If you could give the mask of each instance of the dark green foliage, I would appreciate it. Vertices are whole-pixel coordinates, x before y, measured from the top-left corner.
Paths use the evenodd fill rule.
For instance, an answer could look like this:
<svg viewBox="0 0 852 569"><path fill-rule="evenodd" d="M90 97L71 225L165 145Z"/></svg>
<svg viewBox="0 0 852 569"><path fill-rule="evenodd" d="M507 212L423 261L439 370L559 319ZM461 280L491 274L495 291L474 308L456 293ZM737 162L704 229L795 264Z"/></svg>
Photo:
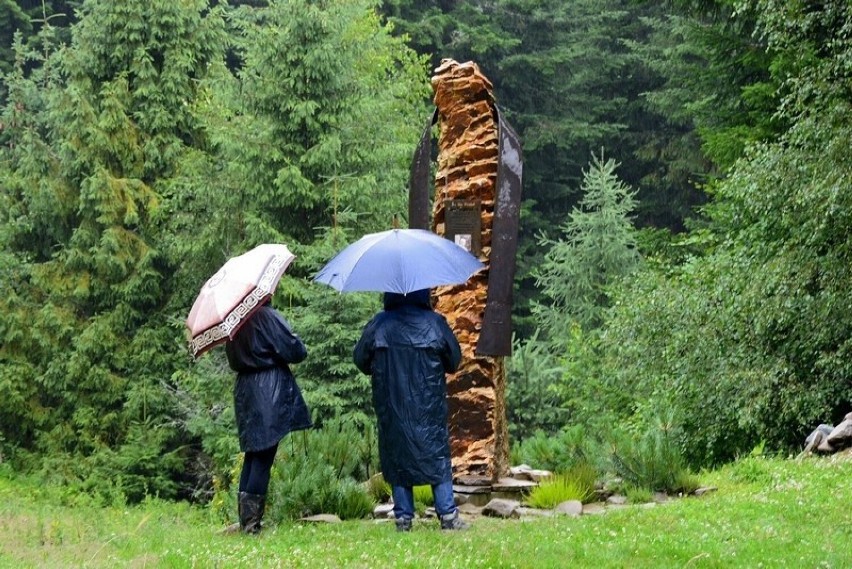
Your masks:
<svg viewBox="0 0 852 569"><path fill-rule="evenodd" d="M585 330L595 329L601 324L603 312L610 303L608 289L629 275L638 267L640 260L636 247L636 231L631 223L630 217L636 205L633 191L615 176L616 162L593 155L592 163L584 174L582 186L583 198L560 228L561 235L554 241L543 235L538 242L547 250L543 264L533 273L547 303L533 308L548 338L554 341L568 336L571 324L576 322Z"/></svg>
<svg viewBox="0 0 852 569"><path fill-rule="evenodd" d="M688 475L688 467L679 446L680 438L672 422L659 421L635 433L613 431L610 444L610 453L612 469L615 474L623 479L624 483L631 486L672 493L694 490L694 482Z"/></svg>
<svg viewBox="0 0 852 569"><path fill-rule="evenodd" d="M690 461L702 463L731 459L764 439L772 449L795 449L816 423L838 420L848 409L852 396L848 353L850 324L845 312L836 308L849 304L848 193L839 189L851 176L847 142L852 138L848 97L836 81L822 82L815 78L836 75L850 58L850 49L841 42L823 50L820 57L800 59L787 43L808 42L809 35L797 36L802 29L831 30L842 36L838 21L852 22L852 10L829 6L807 15L792 13L781 23L774 8L759 20L770 46L785 46L780 59L798 62L788 83L792 87L779 113L794 124L777 143L754 146L716 191L717 200L709 211L713 230L706 256L691 259L668 276L647 274L636 280L631 290L620 299L607 328L608 353L613 355L608 376L639 402L651 401L651 405L669 404L680 410Z"/></svg>
<svg viewBox="0 0 852 569"><path fill-rule="evenodd" d="M526 464L536 469L542 469L554 472L568 472L577 465L586 464L592 464L600 458L598 438L589 433L584 427L577 425L563 428L559 433L550 434L540 431L520 443L516 443L512 449L512 463L517 464Z"/></svg>
<svg viewBox="0 0 852 569"><path fill-rule="evenodd" d="M0 73L8 73L13 67L15 57L15 53L11 44L11 40L16 33L20 33L28 35L32 32L32 23L30 18L26 12L21 8L20 3L14 0L2 0L0 3L0 38L3 38L3 45L0 45Z"/></svg>
<svg viewBox="0 0 852 569"><path fill-rule="evenodd" d="M275 303L304 330L313 358L304 371L308 387L331 386L325 395L317 388L319 422L337 412L355 413L365 425L368 385L353 370L348 353L359 329L376 308L372 299L357 296L343 300L304 282L344 241L317 239L317 233L339 236L343 226L349 239L380 227L404 207L408 157L419 128L424 81L419 60L381 27L370 2L316 4L295 2L233 12L223 3L211 8L205 0L104 2L86 1L73 28L37 27L38 40L17 42L17 65L3 79L9 96L0 120L0 206L0 362L0 425L4 453L12 453L19 463L116 499L136 500L146 495L208 497L213 480L224 477L235 452L231 395L233 377L218 349L193 367L185 347L183 320L200 285L225 259L263 241L284 241L300 256ZM227 48L239 54L238 76L223 64ZM291 309L313 304L309 317ZM66 36L71 44L60 50L53 47ZM327 334L342 313L338 334Z"/></svg>
<svg viewBox="0 0 852 569"><path fill-rule="evenodd" d="M562 400L555 388L563 374L563 368L549 350L549 346L535 336L524 342L515 341L507 375L506 401L510 437L516 441L523 441L537 431L554 432L565 423L565 411L561 406Z"/></svg>
<svg viewBox="0 0 852 569"><path fill-rule="evenodd" d="M308 346L309 357L296 368L297 378L316 422L323 423L326 419L342 414L350 416L365 426L372 413L370 377L362 374L355 367L353 361L353 349L365 324L381 307L380 294L342 294L324 285L305 286L284 282L278 297L289 300L290 305L283 310ZM312 267L314 273L340 249L344 247L346 234L342 231L330 230L321 239L317 239L300 262L303 267Z"/></svg>
<svg viewBox="0 0 852 569"><path fill-rule="evenodd" d="M42 67L29 74L21 65L10 75L10 94L3 122L14 127L8 134L15 142L4 147L5 188L2 245L9 261L18 260L17 281L3 283L4 361L14 362L15 376L6 376L12 390L27 402L5 417L22 434L21 445L67 463L65 468L50 469L52 476L111 482L120 492L136 499L148 492L172 496L175 491L177 433L167 425L171 404L161 387L166 371L178 361L163 305L169 289L168 262L158 249L159 181L169 177L188 140L201 128L186 110L196 91L195 86L220 42L217 13L203 13L203 1L192 4L88 2L73 32L73 44L38 61Z"/></svg>
<svg viewBox="0 0 852 569"><path fill-rule="evenodd" d="M276 521L299 518L303 516L324 513L336 514L342 519L356 519L365 517L372 513L375 501L361 482L373 471L373 466L377 461L374 444L370 443L373 433L360 431L352 423L339 420L328 421L323 429L294 433L280 445L270 484L270 519Z"/></svg>
<svg viewBox="0 0 852 569"><path fill-rule="evenodd" d="M723 171L731 167L748 144L770 138L782 132L785 125L774 113L779 99L779 78L771 76L772 59L763 41L755 37L756 15L754 10L722 1L709 10L701 6L684 6L680 13L656 16L648 21L653 31L647 42L631 44L633 48L654 71L664 78L664 82L646 96L649 106L667 118L677 136L654 140L665 144L657 149L676 163L670 170L690 177L699 173L686 169L700 167L702 158L689 151L700 144L703 155ZM704 172L713 173L708 166L703 165Z"/></svg>

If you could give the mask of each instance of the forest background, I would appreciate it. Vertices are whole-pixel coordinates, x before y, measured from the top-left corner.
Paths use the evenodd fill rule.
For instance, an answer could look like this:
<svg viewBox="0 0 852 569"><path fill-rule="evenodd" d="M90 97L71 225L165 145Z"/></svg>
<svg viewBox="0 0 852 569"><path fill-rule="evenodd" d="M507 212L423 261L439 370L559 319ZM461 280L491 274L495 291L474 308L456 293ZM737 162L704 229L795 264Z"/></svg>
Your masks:
<svg viewBox="0 0 852 569"><path fill-rule="evenodd" d="M349 468L363 479L375 465L369 383L351 364L351 350L365 321L380 307L377 295L342 295L308 280L338 250L364 233L388 228L393 214L406 215L408 165L429 109L431 71L443 57L476 61L494 84L497 101L525 144L524 198L515 309L515 350L509 366L509 429L516 445L568 432L603 438L616 427L637 439L663 429L692 468L720 464L756 447L789 452L819 423L835 423L852 408L852 256L852 160L852 6L844 0L688 0L664 2L619 0L322 1L0 0L0 463L107 501L139 500L148 495L206 500L232 476L238 454L231 402L232 375L220 349L193 363L182 324L199 286L224 260L262 242L286 242L298 257L274 298L309 347L309 358L294 370L318 425L356 440L367 463ZM309 454L332 451L321 434L299 440Z"/></svg>

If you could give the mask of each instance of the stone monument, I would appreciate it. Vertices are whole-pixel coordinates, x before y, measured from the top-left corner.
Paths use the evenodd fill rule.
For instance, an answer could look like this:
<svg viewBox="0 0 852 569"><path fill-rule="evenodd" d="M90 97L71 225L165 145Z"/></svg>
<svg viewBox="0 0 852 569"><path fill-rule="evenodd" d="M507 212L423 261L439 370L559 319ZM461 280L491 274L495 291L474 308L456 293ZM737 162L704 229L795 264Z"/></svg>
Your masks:
<svg viewBox="0 0 852 569"><path fill-rule="evenodd" d="M505 375L504 357L511 354L511 307L520 202L522 159L518 137L504 119L495 103L492 85L475 63L443 60L432 78L436 110L423 135L412 165L409 223L412 228L429 228L473 252L487 267L464 284L434 289L433 298L435 309L446 317L461 345L462 362L458 371L448 377L449 421L452 460L457 484L491 484L507 473L509 452L505 405ZM434 182L434 199L429 207L429 181L432 125L436 122L439 128L437 170Z"/></svg>

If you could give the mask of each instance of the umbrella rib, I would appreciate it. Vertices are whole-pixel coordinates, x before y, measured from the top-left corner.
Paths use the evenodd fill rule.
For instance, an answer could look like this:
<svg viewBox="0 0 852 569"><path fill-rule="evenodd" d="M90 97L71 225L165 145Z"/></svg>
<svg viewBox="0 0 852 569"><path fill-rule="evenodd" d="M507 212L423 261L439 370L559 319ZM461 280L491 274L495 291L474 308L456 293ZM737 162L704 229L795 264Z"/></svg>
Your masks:
<svg viewBox="0 0 852 569"><path fill-rule="evenodd" d="M395 237L399 243L399 247L396 247L396 252L398 256L398 262L397 264L400 268L400 273L402 284L402 289L400 292L404 295L411 291L408 290L409 286L409 281L404 261L405 259L403 252L402 239L399 232L396 232Z"/></svg>

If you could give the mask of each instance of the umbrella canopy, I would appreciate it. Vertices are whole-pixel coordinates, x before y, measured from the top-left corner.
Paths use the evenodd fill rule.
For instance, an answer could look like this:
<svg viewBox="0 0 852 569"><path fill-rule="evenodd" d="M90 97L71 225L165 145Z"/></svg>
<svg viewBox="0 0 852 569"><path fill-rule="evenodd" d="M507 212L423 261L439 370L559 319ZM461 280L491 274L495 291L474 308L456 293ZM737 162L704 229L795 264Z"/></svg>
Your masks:
<svg viewBox="0 0 852 569"><path fill-rule="evenodd" d="M190 334L190 346L195 357L215 346L233 338L240 327L263 303L271 297L282 275L295 257L284 244L263 244L239 256L229 259L203 286L190 311L186 324Z"/></svg>
<svg viewBox="0 0 852 569"><path fill-rule="evenodd" d="M455 243L426 230L414 229L395 229L366 235L340 252L315 276L314 280L328 285L342 292L366 291L391 292L406 294L418 290L437 286L463 283L485 266L477 258Z"/></svg>

